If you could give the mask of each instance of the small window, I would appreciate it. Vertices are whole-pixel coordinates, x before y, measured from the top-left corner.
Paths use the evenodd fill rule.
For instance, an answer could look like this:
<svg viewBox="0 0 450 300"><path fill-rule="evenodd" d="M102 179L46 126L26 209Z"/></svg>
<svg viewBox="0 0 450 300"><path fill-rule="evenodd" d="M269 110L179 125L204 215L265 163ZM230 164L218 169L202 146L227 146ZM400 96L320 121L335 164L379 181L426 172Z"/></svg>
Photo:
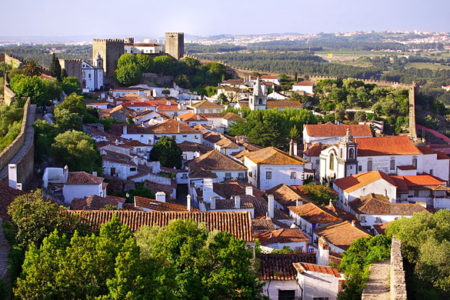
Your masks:
<svg viewBox="0 0 450 300"><path fill-rule="evenodd" d="M365 224L366 220L366 217L365 216L361 216L360 220L361 218L361 222L364 222Z"/></svg>
<svg viewBox="0 0 450 300"><path fill-rule="evenodd" d="M355 151L354 148L350 148L349 153L349 160L353 160L354 158Z"/></svg>
<svg viewBox="0 0 450 300"><path fill-rule="evenodd" d="M358 166L358 171L361 172L362 170L362 166L360 166L362 165Z"/></svg>
<svg viewBox="0 0 450 300"><path fill-rule="evenodd" d="M430 169L429 174L432 175L433 175L433 169Z"/></svg>
<svg viewBox="0 0 450 300"><path fill-rule="evenodd" d="M243 179L244 177L244 173L238 173L238 179Z"/></svg>
<svg viewBox="0 0 450 300"><path fill-rule="evenodd" d="M187 138L187 135L183 135L183 138Z"/></svg>
<svg viewBox="0 0 450 300"><path fill-rule="evenodd" d="M335 157L333 153L330 155L329 168L330 170L334 170L334 159Z"/></svg>
<svg viewBox="0 0 450 300"><path fill-rule="evenodd" d="M136 171L136 168L134 167L132 167L131 166L130 171Z"/></svg>
<svg viewBox="0 0 450 300"><path fill-rule="evenodd" d="M395 159L393 156L390 160L390 170L395 170Z"/></svg>
<svg viewBox="0 0 450 300"><path fill-rule="evenodd" d="M249 171L249 177L252 177L252 173L253 172Z"/></svg>
<svg viewBox="0 0 450 300"><path fill-rule="evenodd" d="M290 179L296 179L297 175L297 173L295 172L291 172L290 175Z"/></svg>
<svg viewBox="0 0 450 300"><path fill-rule="evenodd" d="M417 157L413 157L412 163L415 168L417 168Z"/></svg>
<svg viewBox="0 0 450 300"><path fill-rule="evenodd" d="M340 158L343 158L343 150L341 147L340 152Z"/></svg>
<svg viewBox="0 0 450 300"><path fill-rule="evenodd" d="M271 171L267 171L266 174L266 178L267 180L271 180L272 178L272 172Z"/></svg>
<svg viewBox="0 0 450 300"><path fill-rule="evenodd" d="M375 223L382 223L381 218L380 217L376 217L375 219Z"/></svg>

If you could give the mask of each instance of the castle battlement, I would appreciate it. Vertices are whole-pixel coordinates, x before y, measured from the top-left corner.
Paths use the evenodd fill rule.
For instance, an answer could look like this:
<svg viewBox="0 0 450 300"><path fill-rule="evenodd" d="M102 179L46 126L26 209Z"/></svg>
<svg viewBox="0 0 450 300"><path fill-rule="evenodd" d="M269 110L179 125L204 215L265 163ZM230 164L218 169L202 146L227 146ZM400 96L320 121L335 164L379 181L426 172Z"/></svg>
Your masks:
<svg viewBox="0 0 450 300"><path fill-rule="evenodd" d="M114 43L124 43L124 40L122 39L93 39L93 42L99 42Z"/></svg>

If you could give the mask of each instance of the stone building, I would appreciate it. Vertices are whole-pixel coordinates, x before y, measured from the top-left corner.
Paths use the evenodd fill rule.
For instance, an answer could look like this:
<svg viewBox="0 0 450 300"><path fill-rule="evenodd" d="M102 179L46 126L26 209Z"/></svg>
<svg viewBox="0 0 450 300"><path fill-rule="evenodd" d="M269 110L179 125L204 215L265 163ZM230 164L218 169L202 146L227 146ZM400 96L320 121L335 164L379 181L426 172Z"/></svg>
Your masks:
<svg viewBox="0 0 450 300"><path fill-rule="evenodd" d="M183 57L184 53L184 33L180 32L166 32L165 37L165 52L176 59L179 59Z"/></svg>
<svg viewBox="0 0 450 300"><path fill-rule="evenodd" d="M104 85L110 84L114 82L114 73L117 67L117 62L121 55L124 54L124 40L120 39L94 39L92 46L92 55L93 61L97 60L98 56L103 60L104 80Z"/></svg>

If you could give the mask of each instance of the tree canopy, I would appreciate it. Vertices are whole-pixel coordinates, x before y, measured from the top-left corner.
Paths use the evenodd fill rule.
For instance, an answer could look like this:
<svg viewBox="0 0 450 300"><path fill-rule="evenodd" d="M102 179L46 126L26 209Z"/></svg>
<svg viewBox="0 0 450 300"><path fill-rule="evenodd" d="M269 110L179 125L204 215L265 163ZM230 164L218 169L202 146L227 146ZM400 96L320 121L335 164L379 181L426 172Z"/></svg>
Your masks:
<svg viewBox="0 0 450 300"><path fill-rule="evenodd" d="M68 95L72 94L73 93L80 94L81 92L81 85L77 78L75 77L65 77L62 79L62 83L61 83L63 91Z"/></svg>
<svg viewBox="0 0 450 300"><path fill-rule="evenodd" d="M182 150L178 146L173 138L171 137L162 136L158 141L153 147L150 153L150 160L155 161L160 161L162 166L171 168L175 167L179 169L182 163Z"/></svg>

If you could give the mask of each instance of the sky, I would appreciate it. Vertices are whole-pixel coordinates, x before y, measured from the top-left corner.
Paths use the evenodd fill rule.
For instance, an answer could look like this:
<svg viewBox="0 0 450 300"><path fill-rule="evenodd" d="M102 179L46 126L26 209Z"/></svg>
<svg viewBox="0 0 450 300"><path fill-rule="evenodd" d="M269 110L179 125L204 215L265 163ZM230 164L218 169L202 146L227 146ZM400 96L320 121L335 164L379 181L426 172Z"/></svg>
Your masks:
<svg viewBox="0 0 450 300"><path fill-rule="evenodd" d="M143 36L154 38L163 37L165 31L180 31L191 35L206 36L224 34L256 34L293 32L298 33L403 30L414 30L450 32L450 0L277 0L133 0L129 1L123 0L1 0L0 36L94 36L100 38L110 37Z"/></svg>

